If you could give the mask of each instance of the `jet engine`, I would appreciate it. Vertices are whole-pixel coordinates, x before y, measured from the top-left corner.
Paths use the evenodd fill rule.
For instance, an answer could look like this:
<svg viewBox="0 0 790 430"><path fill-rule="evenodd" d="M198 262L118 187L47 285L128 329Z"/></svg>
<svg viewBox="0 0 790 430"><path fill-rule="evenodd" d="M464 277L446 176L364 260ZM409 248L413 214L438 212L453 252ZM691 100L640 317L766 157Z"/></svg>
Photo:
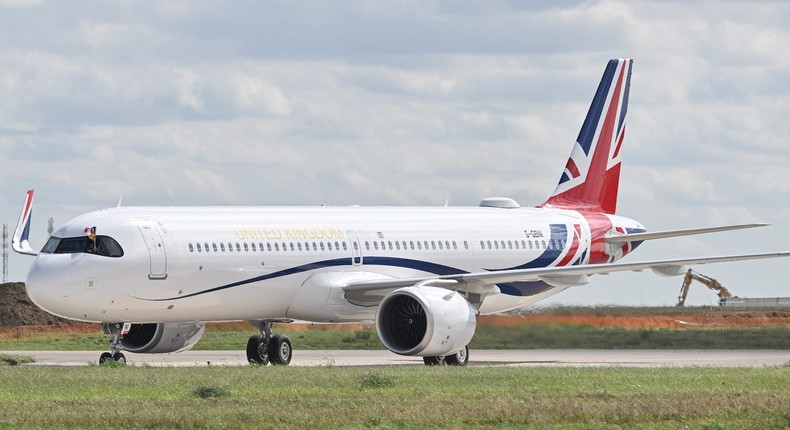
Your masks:
<svg viewBox="0 0 790 430"><path fill-rule="evenodd" d="M426 286L412 286L396 290L389 294L381 301L376 314L376 327L379 338L389 350L400 355L417 356L442 356L457 352L464 348L473 337L476 326L476 310L466 299L457 292L441 288Z"/></svg>
<svg viewBox="0 0 790 430"><path fill-rule="evenodd" d="M205 330L204 322L178 322L176 323L154 323L132 324L127 334L123 336L121 344L124 350L134 353L167 353L184 351L193 347L202 336Z"/></svg>

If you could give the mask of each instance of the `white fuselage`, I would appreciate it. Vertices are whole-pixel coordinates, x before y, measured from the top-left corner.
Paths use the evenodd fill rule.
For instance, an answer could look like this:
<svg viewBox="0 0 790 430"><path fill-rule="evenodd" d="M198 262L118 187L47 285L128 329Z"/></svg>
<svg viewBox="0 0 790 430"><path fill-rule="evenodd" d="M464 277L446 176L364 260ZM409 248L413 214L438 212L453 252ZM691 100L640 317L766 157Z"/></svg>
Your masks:
<svg viewBox="0 0 790 430"><path fill-rule="evenodd" d="M61 253L45 247L32 266L27 281L28 294L37 305L50 312L67 318L100 322L147 322L294 319L320 322L373 320L376 306L359 306L346 301L340 288L344 281L373 276L399 278L610 261L620 258L631 249L608 249L602 238L614 229L645 231L638 222L618 216L536 208L444 207L191 207L125 207L92 212L75 218L52 234L55 239L86 237L91 227L96 227L96 235L112 237L124 251L121 257L82 252ZM533 303L565 289L540 282L498 284L500 292L484 298L480 313L500 312ZM305 281L318 278L336 280L317 284Z"/></svg>

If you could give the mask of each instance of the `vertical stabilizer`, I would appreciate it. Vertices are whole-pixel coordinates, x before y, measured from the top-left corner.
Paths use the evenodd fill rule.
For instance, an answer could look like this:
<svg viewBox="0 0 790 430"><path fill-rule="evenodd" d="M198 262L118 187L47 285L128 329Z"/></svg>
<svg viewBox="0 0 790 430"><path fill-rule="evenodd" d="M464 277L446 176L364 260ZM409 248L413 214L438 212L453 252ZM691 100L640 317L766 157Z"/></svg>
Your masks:
<svg viewBox="0 0 790 430"><path fill-rule="evenodd" d="M614 214L616 210L621 161L620 153L625 131L625 119L628 101L632 63L631 59L612 59L608 63L587 115L554 193L541 207L572 209L602 212Z"/></svg>

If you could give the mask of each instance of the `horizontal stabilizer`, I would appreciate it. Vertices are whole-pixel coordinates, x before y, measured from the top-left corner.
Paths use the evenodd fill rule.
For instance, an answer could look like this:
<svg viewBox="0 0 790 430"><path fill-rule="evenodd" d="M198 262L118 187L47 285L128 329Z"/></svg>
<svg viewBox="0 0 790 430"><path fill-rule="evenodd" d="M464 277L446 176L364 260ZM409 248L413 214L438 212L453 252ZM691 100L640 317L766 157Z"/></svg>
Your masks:
<svg viewBox="0 0 790 430"><path fill-rule="evenodd" d="M768 226L770 224L757 223L753 224L748 224L725 226L704 228L680 230L638 233L610 236L605 239L608 243L621 243L659 239L703 234L726 231L752 228Z"/></svg>

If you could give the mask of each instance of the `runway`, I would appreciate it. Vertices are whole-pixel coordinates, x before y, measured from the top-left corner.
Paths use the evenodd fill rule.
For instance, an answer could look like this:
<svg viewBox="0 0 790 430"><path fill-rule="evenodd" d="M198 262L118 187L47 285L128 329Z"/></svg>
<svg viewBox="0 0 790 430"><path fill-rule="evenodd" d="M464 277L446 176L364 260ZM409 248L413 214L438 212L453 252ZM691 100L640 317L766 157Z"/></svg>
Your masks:
<svg viewBox="0 0 790 430"><path fill-rule="evenodd" d="M756 367L785 365L790 362L790 351L786 350L553 350L540 349L536 350L471 350L469 366L518 366L551 367ZM295 350L291 366L360 366L423 365L421 357L402 357L388 351L336 350ZM125 353L128 363L132 365L165 366L192 366L225 365L237 366L248 365L244 351L188 351L176 354L139 354ZM2 354L32 356L36 361L31 366L79 366L97 363L101 351L6 351Z"/></svg>

